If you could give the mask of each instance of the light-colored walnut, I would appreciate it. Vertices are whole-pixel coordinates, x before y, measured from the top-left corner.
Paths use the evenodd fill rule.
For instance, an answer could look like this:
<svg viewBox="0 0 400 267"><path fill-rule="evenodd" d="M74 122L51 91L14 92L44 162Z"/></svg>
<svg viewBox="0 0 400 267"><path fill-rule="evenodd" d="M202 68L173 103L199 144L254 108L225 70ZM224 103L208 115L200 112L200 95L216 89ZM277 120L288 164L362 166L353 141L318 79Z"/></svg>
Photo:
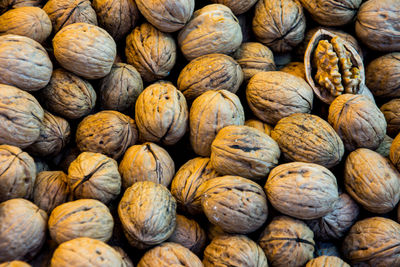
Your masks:
<svg viewBox="0 0 400 267"><path fill-rule="evenodd" d="M244 125L255 128L256 129L268 135L269 137L271 134L272 129L273 131L273 126L270 125L260 120L256 119L248 119L250 120L246 120Z"/></svg>
<svg viewBox="0 0 400 267"><path fill-rule="evenodd" d="M400 171L400 132L395 138L392 143L390 149L390 155L389 153L390 160L399 171Z"/></svg>
<svg viewBox="0 0 400 267"><path fill-rule="evenodd" d="M303 79L306 80L305 73L305 67L303 62L290 62L289 64L285 65L286 66L279 70L281 71L290 74L294 75Z"/></svg>
<svg viewBox="0 0 400 267"><path fill-rule="evenodd" d="M21 261L20 261L14 260L16 261L11 261L2 263L1 262L0 267L31 267L31 265L25 262Z"/></svg>
<svg viewBox="0 0 400 267"><path fill-rule="evenodd" d="M222 4L229 7L235 15L238 15L244 13L250 9L255 3L256 5L257 0L243 0L239 1L235 0L211 0L212 2Z"/></svg>
<svg viewBox="0 0 400 267"><path fill-rule="evenodd" d="M321 256L311 260L307 263L305 267L326 267L330 266L341 267L350 267L350 265L345 262L340 258L335 256Z"/></svg>
<svg viewBox="0 0 400 267"><path fill-rule="evenodd" d="M0 14L5 12L10 9L14 9L19 7L30 6L41 7L42 5L43 0L5 0L0 2Z"/></svg>
<svg viewBox="0 0 400 267"><path fill-rule="evenodd" d="M120 255L124 263L124 267L134 267L132 260L131 260L127 254L121 247L113 246L113 249L117 251Z"/></svg>

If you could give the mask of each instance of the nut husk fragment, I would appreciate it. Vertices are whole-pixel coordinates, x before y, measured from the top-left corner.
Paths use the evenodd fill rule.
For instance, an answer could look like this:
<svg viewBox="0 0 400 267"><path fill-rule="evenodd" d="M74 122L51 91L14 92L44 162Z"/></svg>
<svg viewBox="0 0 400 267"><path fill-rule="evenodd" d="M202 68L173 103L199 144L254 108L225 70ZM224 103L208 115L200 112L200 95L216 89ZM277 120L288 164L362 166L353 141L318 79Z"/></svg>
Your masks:
<svg viewBox="0 0 400 267"><path fill-rule="evenodd" d="M321 256L311 260L307 263L305 267L327 267L331 266L340 267L350 267L350 265L345 262L340 258L335 256Z"/></svg>

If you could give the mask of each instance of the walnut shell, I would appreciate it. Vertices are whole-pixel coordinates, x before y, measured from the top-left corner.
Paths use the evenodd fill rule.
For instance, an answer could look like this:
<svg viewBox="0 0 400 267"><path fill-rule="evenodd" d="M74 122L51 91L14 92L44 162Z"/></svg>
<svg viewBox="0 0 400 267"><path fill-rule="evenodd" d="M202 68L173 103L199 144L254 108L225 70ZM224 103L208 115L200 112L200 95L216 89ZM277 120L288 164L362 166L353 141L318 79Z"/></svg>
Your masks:
<svg viewBox="0 0 400 267"><path fill-rule="evenodd" d="M390 152L390 148L392 144L393 140L392 138L387 135L385 135L385 137L381 144L380 145L375 151L384 157L389 158Z"/></svg>
<svg viewBox="0 0 400 267"><path fill-rule="evenodd" d="M10 262L5 262L0 264L0 267L31 267L31 265L25 262L21 261L8 261Z"/></svg>
<svg viewBox="0 0 400 267"><path fill-rule="evenodd" d="M95 25L84 23L74 23L65 27L56 34L52 41L55 57L62 67L86 79L96 79L104 77L110 72L116 56L116 44L112 37L103 29Z"/></svg>
<svg viewBox="0 0 400 267"><path fill-rule="evenodd" d="M396 136L400 131L400 98L396 98L398 99L393 99L386 103L381 106L380 109L384 116L387 124L387 134L391 136Z"/></svg>
<svg viewBox="0 0 400 267"><path fill-rule="evenodd" d="M279 70L281 71L290 74L294 75L303 79L306 80L305 73L305 67L303 62L290 62L289 64L285 65L286 66Z"/></svg>
<svg viewBox="0 0 400 267"><path fill-rule="evenodd" d="M29 201L24 199L12 199L0 203L0 262L16 260L31 260L40 250L45 241L47 224L47 214L45 212Z"/></svg>
<svg viewBox="0 0 400 267"><path fill-rule="evenodd" d="M41 7L42 5L43 0L5 0L0 2L0 14L6 12L7 10L14 9L19 7L28 6L32 6Z"/></svg>
<svg viewBox="0 0 400 267"><path fill-rule="evenodd" d="M383 157L378 153L368 149L360 148L350 153L346 160L344 174L344 179L346 191L361 205L367 210L375 213L382 214L390 211L395 208L400 199L400 174L390 162L389 160Z"/></svg>
<svg viewBox="0 0 400 267"><path fill-rule="evenodd" d="M151 246L159 244L168 239L172 234L175 228L176 222L176 201L165 186L148 181L137 182L126 190L118 206L118 212L125 235L131 246L141 249L145 249Z"/></svg>
<svg viewBox="0 0 400 267"><path fill-rule="evenodd" d="M179 33L178 38L178 43L183 54L188 61L203 55L215 53L229 54L235 51L241 44L243 36L238 20L227 6L219 4L210 4L212 5L207 5L200 9L196 10L190 20Z"/></svg>
<svg viewBox="0 0 400 267"><path fill-rule="evenodd" d="M113 246L113 249L119 253L124 263L124 267L134 267L132 260L131 260L127 254L121 247Z"/></svg>
<svg viewBox="0 0 400 267"><path fill-rule="evenodd" d="M279 121L271 133L271 137L277 142L285 159L292 161L299 161L319 164L327 168L337 165L341 160L344 153L344 146L342 141L336 132L326 121L315 115L296 113L284 118Z"/></svg>
<svg viewBox="0 0 400 267"><path fill-rule="evenodd" d="M391 146L390 149L390 156L389 154L390 160L397 169L398 170L400 170L400 134L398 134L393 141Z"/></svg>
<svg viewBox="0 0 400 267"><path fill-rule="evenodd" d="M240 1L232 0L211 0L212 2L222 4L229 7L235 15L238 15L244 13L249 10L252 6L256 4L257 0L244 0Z"/></svg>
<svg viewBox="0 0 400 267"><path fill-rule="evenodd" d="M335 256L321 256L308 261L305 267L326 267L330 266L341 267L350 267L350 265L345 262L340 258Z"/></svg>
<svg viewBox="0 0 400 267"><path fill-rule="evenodd" d="M246 126L252 127L270 136L271 134L272 129L273 131L273 126L270 125L260 120L256 119L248 119L250 120L246 120L245 123Z"/></svg>

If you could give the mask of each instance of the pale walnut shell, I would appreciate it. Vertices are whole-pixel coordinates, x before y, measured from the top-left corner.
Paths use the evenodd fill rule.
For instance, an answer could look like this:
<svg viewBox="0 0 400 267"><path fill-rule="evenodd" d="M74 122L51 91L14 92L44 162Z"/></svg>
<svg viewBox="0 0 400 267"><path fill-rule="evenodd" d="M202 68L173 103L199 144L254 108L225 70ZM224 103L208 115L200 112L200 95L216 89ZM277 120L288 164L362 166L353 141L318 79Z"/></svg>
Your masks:
<svg viewBox="0 0 400 267"><path fill-rule="evenodd" d="M132 118L117 111L111 110L106 110L85 117L79 124L76 131L76 142L78 147L81 151L85 151L101 153L113 158L116 159L120 158L125 152L128 147L135 144L138 138L138 134L135 122Z"/></svg>
<svg viewBox="0 0 400 267"><path fill-rule="evenodd" d="M313 258L314 246L315 245L313 232L311 231L303 221L298 220L285 216L276 216L265 229L261 235L258 242L260 246L264 251L271 266L301 267Z"/></svg>
<svg viewBox="0 0 400 267"><path fill-rule="evenodd" d="M197 157L186 162L177 172L174 177L172 181L171 188L171 192L178 204L178 208L185 212L193 215L202 213L201 200L201 191L198 190L201 184L208 180L219 176L217 172L212 168L209 158L205 158Z"/></svg>
<svg viewBox="0 0 400 267"><path fill-rule="evenodd" d="M291 74L280 71L259 72L251 78L246 89L246 99L251 109L256 116L267 123L274 125L281 119L295 113L310 113L312 109L314 93L312 89L305 80Z"/></svg>
<svg viewBox="0 0 400 267"><path fill-rule="evenodd" d="M153 143L147 142L142 144L129 147L125 153L119 165L119 171L121 175L123 188L127 188L140 181L149 181L163 185L167 188L172 181L175 171L175 165L173 160L165 149Z"/></svg>
<svg viewBox="0 0 400 267"><path fill-rule="evenodd" d="M394 221L381 217L372 217L357 222L350 230L343 242L343 255L351 262L352 266L395 266L399 265L400 259L400 225Z"/></svg>
<svg viewBox="0 0 400 267"><path fill-rule="evenodd" d="M83 199L65 203L58 206L51 212L48 223L49 230L51 238L59 244L80 237L88 237L106 242L111 238L114 225L114 220L108 208L104 204L97 200L91 199Z"/></svg>
<svg viewBox="0 0 400 267"><path fill-rule="evenodd" d="M16 261L11 261L2 263L1 262L0 267L31 267L31 265L25 262L21 261L20 261L14 260Z"/></svg>
<svg viewBox="0 0 400 267"><path fill-rule="evenodd" d="M144 249L161 243L169 238L172 234L176 225L176 202L167 188L162 185L147 181L142 182L137 182L126 190L118 206L118 214L121 221L124 233L131 246L141 249Z"/></svg>
<svg viewBox="0 0 400 267"><path fill-rule="evenodd" d="M196 98L191 107L190 112L190 117L189 121L190 125L190 142L195 153L201 156L209 156L211 153L211 144L220 129L229 125L244 125L244 110L242 105L238 96L226 90L219 90L217 91L207 91L197 98Z"/></svg>
<svg viewBox="0 0 400 267"><path fill-rule="evenodd" d="M261 186L250 180L237 176L223 176L208 180L202 184L198 190L202 192L201 203L204 213L210 222L221 227L225 231L229 233L247 234L255 231L261 227L265 222L268 214L267 199Z"/></svg>
<svg viewBox="0 0 400 267"><path fill-rule="evenodd" d="M0 2L0 15L8 10L13 9L20 7L29 6L41 7L42 5L43 0L5 0Z"/></svg>
<svg viewBox="0 0 400 267"><path fill-rule="evenodd" d="M273 126L270 125L260 120L256 119L250 119L245 121L244 125L255 128L256 129L268 135L269 137L271 134L272 129L273 131Z"/></svg>
<svg viewBox="0 0 400 267"><path fill-rule="evenodd" d="M177 82L177 87L183 94L188 101L192 101L205 92L211 90L225 90L236 93L243 81L243 72L239 64L231 57L223 54L207 54L192 60L182 70L179 75Z"/></svg>
<svg viewBox="0 0 400 267"><path fill-rule="evenodd" d="M336 132L326 121L315 115L297 113L284 118L279 121L271 133L271 137L277 142L285 159L292 161L299 161L319 164L327 168L337 165L342 159L344 152L344 146L342 141Z"/></svg>
<svg viewBox="0 0 400 267"><path fill-rule="evenodd" d="M24 152L18 147L7 145L0 145L0 203L9 199L18 198L24 198L28 199L31 197L34 187L36 176L36 166L34 160L28 153Z"/></svg>
<svg viewBox="0 0 400 267"><path fill-rule="evenodd" d="M390 162L388 159L373 151L365 148L360 148L350 153L346 160L344 172L344 177L345 187L350 196L367 210L375 213L382 214L393 210L399 201L400 197L400 174Z"/></svg>
<svg viewBox="0 0 400 267"><path fill-rule="evenodd" d="M11 34L0 36L0 83L14 86L26 91L36 91L44 87L48 84L52 73L53 67L52 63L45 49L37 42L27 37Z"/></svg>
<svg viewBox="0 0 400 267"><path fill-rule="evenodd" d="M121 247L113 246L113 249L119 253L124 263L124 267L134 267L134 265L132 261L127 254Z"/></svg>
<svg viewBox="0 0 400 267"><path fill-rule="evenodd" d="M375 151L384 157L389 158L390 154L390 150L393 140L393 138L392 138L387 135L385 135L385 137L381 144L380 145Z"/></svg>
<svg viewBox="0 0 400 267"><path fill-rule="evenodd" d="M165 145L172 145L177 143L183 136L186 132L188 124L188 108L185 98L182 93L173 86L172 83L164 81L160 81L147 87L139 96L136 102L135 109L135 118L141 140L161 143Z"/></svg>
<svg viewBox="0 0 400 267"><path fill-rule="evenodd" d="M125 53L127 62L135 67L140 74L143 80L147 82L151 82L162 79L168 76L175 64L177 55L175 40L170 34L159 31L149 23L144 23L138 26L127 36L126 41Z"/></svg>
<svg viewBox="0 0 400 267"><path fill-rule="evenodd" d="M394 139L390 148L390 155L389 153L390 160L397 169L398 170L400 170L400 132Z"/></svg>
<svg viewBox="0 0 400 267"><path fill-rule="evenodd" d="M161 31L164 32L174 32L179 30L184 27L191 17L193 13L195 5L195 0L162 0L158 1L148 0L136 0L137 6L141 13L146 19L150 23Z"/></svg>
<svg viewBox="0 0 400 267"><path fill-rule="evenodd" d="M345 262L340 258L335 256L321 256L308 261L305 267L330 267L328 266L337 267L350 267L350 265Z"/></svg>
<svg viewBox="0 0 400 267"><path fill-rule="evenodd" d="M303 62L290 62L289 64L285 65L286 66L279 70L281 71L290 74L294 75L303 79L306 80L305 71L305 67Z"/></svg>
<svg viewBox="0 0 400 267"><path fill-rule="evenodd" d="M267 176L271 169L277 165L280 155L280 150L278 144L269 136L252 127L241 125L232 125L224 127L220 130L211 145L211 155L210 159L212 167L221 175L235 175L247 178L255 181L259 181L263 179Z"/></svg>
<svg viewBox="0 0 400 267"><path fill-rule="evenodd" d="M387 124L387 134L395 137L399 132L400 134L400 98L396 98L398 99L393 99L386 103L381 106L380 109L384 116Z"/></svg>
<svg viewBox="0 0 400 267"><path fill-rule="evenodd" d="M328 121L339 135L343 142L347 151L352 151L358 148L367 148L373 150L377 149L384 138L386 134L386 128L387 124L384 115L374 103L370 101L368 97L362 95L344 94L337 97L330 105L329 110Z"/></svg>
<svg viewBox="0 0 400 267"><path fill-rule="evenodd" d="M77 119L89 114L95 105L97 96L91 84L87 81L70 72L63 69L56 69L52 74L50 82L45 88L40 91L40 95L42 102L48 110L68 119Z"/></svg>
<svg viewBox="0 0 400 267"><path fill-rule="evenodd" d="M97 26L85 23L74 23L65 27L56 34L52 41L55 57L62 67L86 79L97 79L102 78L110 72L116 56L116 44L112 37L103 29Z"/></svg>
<svg viewBox="0 0 400 267"><path fill-rule="evenodd" d="M16 260L30 260L39 252L46 239L47 220L47 216L46 212L40 209L35 205L29 201L24 199L12 199L0 203L0 262Z"/></svg>
<svg viewBox="0 0 400 267"><path fill-rule="evenodd" d="M188 249L179 244L171 242L166 242L154 248L147 251L138 263L137 267L162 267L175 266L202 267L203 265L198 257Z"/></svg>
<svg viewBox="0 0 400 267"><path fill-rule="evenodd" d="M188 61L203 55L215 53L230 54L239 48L243 38L241 28L237 19L228 7L220 4L211 4L195 11L189 22L185 26L179 33L178 38L178 43L183 54Z"/></svg>
<svg viewBox="0 0 400 267"><path fill-rule="evenodd" d="M205 267L221 266L222 267L228 266L235 267L268 267L267 258L260 246L244 235L234 235L232 236L219 236L213 239L211 243L205 248L203 263Z"/></svg>
<svg viewBox="0 0 400 267"><path fill-rule="evenodd" d="M90 198L96 199L106 204L117 197L120 193L121 187L121 177L118 171L118 165L115 160L99 153L83 152L71 163L68 169L68 183L72 196L77 199Z"/></svg>
<svg viewBox="0 0 400 267"><path fill-rule="evenodd" d="M249 10L252 6L256 4L257 0L243 0L239 1L235 0L210 0L214 3L217 3L222 4L229 7L235 15L238 15L244 13Z"/></svg>
<svg viewBox="0 0 400 267"><path fill-rule="evenodd" d="M53 267L66 267L70 266L79 267L100 266L109 267L126 267L119 253L102 241L85 237L81 237L63 243L57 247L52 256L50 266Z"/></svg>

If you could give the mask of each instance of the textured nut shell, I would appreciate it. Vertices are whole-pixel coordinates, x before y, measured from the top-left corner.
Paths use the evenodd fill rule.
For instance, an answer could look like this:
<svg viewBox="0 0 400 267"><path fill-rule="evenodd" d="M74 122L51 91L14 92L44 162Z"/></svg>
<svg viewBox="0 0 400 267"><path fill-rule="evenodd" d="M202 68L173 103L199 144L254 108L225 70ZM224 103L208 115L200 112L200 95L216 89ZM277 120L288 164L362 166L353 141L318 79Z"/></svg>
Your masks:
<svg viewBox="0 0 400 267"><path fill-rule="evenodd" d="M391 146L390 149L390 155L389 153L390 160L399 171L400 169L400 134L398 134L393 141Z"/></svg>
<svg viewBox="0 0 400 267"><path fill-rule="evenodd" d="M251 78L246 89L246 95L247 101L251 109L256 116L267 123L274 125L281 119L295 113L310 113L313 105L313 91L306 81L294 75L279 71L259 72Z"/></svg>
<svg viewBox="0 0 400 267"><path fill-rule="evenodd" d="M351 229L343 243L343 255L355 266L395 266L399 264L400 256L400 248L399 244L400 236L400 225L397 223L389 219L380 217L372 217L357 222Z"/></svg>
<svg viewBox="0 0 400 267"><path fill-rule="evenodd" d="M151 82L167 77L174 66L176 61L176 46L174 38L170 34L164 33L158 30L149 23L144 23L138 26L127 36L126 41L125 53L128 63L134 66L140 74L144 81Z"/></svg>
<svg viewBox="0 0 400 267"><path fill-rule="evenodd" d="M384 157L389 158L390 152L390 148L392 144L393 140L392 138L387 135L385 135L385 137L381 144L380 145L375 151Z"/></svg>
<svg viewBox="0 0 400 267"><path fill-rule="evenodd" d="M31 260L40 250L45 241L47 224L47 214L32 203L24 199L12 199L0 203L0 262L15 260Z"/></svg>
<svg viewBox="0 0 400 267"><path fill-rule="evenodd" d="M400 174L394 167L389 160L383 157L378 153L368 149L361 148L350 153L346 160L344 174L345 187L350 196L354 199L367 210L375 213L382 214L390 211L395 208L400 198Z"/></svg>
<svg viewBox="0 0 400 267"><path fill-rule="evenodd" d="M113 246L113 249L119 253L124 263L124 267L134 267L132 260L131 260L127 254L121 247Z"/></svg>
<svg viewBox="0 0 400 267"><path fill-rule="evenodd" d="M209 222L207 224L206 232L207 230L207 235L208 239L212 241L215 238L219 236L226 235L230 236L234 236L236 234L232 234L224 232L221 227L220 227Z"/></svg>
<svg viewBox="0 0 400 267"><path fill-rule="evenodd" d="M10 9L12 9L25 6L34 6L41 7L42 5L43 0L6 0L0 2L0 13L2 13Z"/></svg>
<svg viewBox="0 0 400 267"><path fill-rule="evenodd" d="M149 181L163 185L167 188L170 184L175 172L175 166L173 160L165 149L153 143L147 142L143 144L131 146L125 153L119 167L119 171L121 175L123 188L127 188L140 181Z"/></svg>
<svg viewBox="0 0 400 267"><path fill-rule="evenodd" d="M294 75L303 79L306 80L305 73L304 63L302 62L290 62L289 64L285 65L286 66L279 70L281 71L290 74Z"/></svg>
<svg viewBox="0 0 400 267"><path fill-rule="evenodd" d="M270 136L272 129L273 131L273 126L270 125L260 120L256 119L248 119L250 120L246 120L245 123L246 126L252 127Z"/></svg>
<svg viewBox="0 0 400 267"><path fill-rule="evenodd" d="M70 266L81 267L95 266L114 267L124 267L125 265L121 257L118 252L108 245L102 241L85 237L81 237L62 243L55 251L51 260L50 267L66 267Z"/></svg>
<svg viewBox="0 0 400 267"><path fill-rule="evenodd" d="M240 45L242 41L242 33L241 28L237 19L229 8L220 4L210 4L194 12L190 20L183 29L179 32L178 39L178 43L182 52L187 60L191 60L202 55L216 53L228 54L234 52Z"/></svg>
<svg viewBox="0 0 400 267"><path fill-rule="evenodd" d="M336 267L350 267L350 265L345 262L340 258L335 256L321 256L311 260L307 263L305 267L331 267L329 266Z"/></svg>
<svg viewBox="0 0 400 267"><path fill-rule="evenodd" d="M289 160L313 163L319 164L327 168L337 165L341 160L344 153L344 146L342 141L333 128L325 121L319 117L314 115L297 113L280 120L271 133L271 137L277 142L284 157Z"/></svg>
<svg viewBox="0 0 400 267"><path fill-rule="evenodd" d="M396 136L400 131L400 98L396 98L398 99L393 99L383 105L382 105L380 109L384 116L387 124L387 134L391 136Z"/></svg>
<svg viewBox="0 0 400 267"><path fill-rule="evenodd" d="M264 267L268 267L267 259L262 249L253 241L247 237L243 235L238 235L234 236L219 236L213 239L211 243L207 246L204 252L204 256L203 263L205 267L212 266L221 266Z"/></svg>
<svg viewBox="0 0 400 267"><path fill-rule="evenodd" d="M24 198L29 199L33 191L36 177L36 166L33 158L19 148L14 146L6 145L0 145L0 203L9 199L16 198Z"/></svg>
<svg viewBox="0 0 400 267"><path fill-rule="evenodd" d="M0 263L0 267L31 267L31 265L25 262L21 261L16 261L17 260L13 261L5 262L1 264Z"/></svg>
<svg viewBox="0 0 400 267"><path fill-rule="evenodd" d="M183 94L188 101L192 101L203 93L210 90L226 90L236 94L243 80L243 73L239 64L231 57L223 54L206 54L208 55L201 56L189 62L182 70L179 75L177 83L177 87Z"/></svg>
<svg viewBox="0 0 400 267"><path fill-rule="evenodd" d="M267 199L261 186L250 180L237 176L223 176L208 180L202 184L198 190L202 192L201 203L204 212L210 222L221 227L225 231L231 233L236 233L245 234L253 232L262 226L266 220L268 214Z"/></svg>
<svg viewBox="0 0 400 267"><path fill-rule="evenodd" d="M203 156L209 156L211 153L211 144L220 129L229 125L244 125L244 111L239 98L234 94L225 90L219 90L217 91L207 91L197 98L196 98L191 107L190 112L190 117L189 121L190 125L190 139L191 145L196 154Z"/></svg>
<svg viewBox="0 0 400 267"><path fill-rule="evenodd" d="M257 1L258 0L244 0L240 1L232 0L211 0L212 2L222 4L229 7L235 15L238 15L244 13L250 9Z"/></svg>
<svg viewBox="0 0 400 267"><path fill-rule="evenodd" d="M176 201L165 186L148 181L138 182L134 184L126 190L118 206L118 212L123 228L126 237L132 246L141 249L147 248L151 246L159 244L168 239L172 234L175 228L176 222Z"/></svg>
<svg viewBox="0 0 400 267"><path fill-rule="evenodd" d="M94 25L83 23L75 23L65 27L56 34L52 41L55 57L62 67L86 79L96 79L104 77L110 72L116 56L116 44L112 37L103 29Z"/></svg>

